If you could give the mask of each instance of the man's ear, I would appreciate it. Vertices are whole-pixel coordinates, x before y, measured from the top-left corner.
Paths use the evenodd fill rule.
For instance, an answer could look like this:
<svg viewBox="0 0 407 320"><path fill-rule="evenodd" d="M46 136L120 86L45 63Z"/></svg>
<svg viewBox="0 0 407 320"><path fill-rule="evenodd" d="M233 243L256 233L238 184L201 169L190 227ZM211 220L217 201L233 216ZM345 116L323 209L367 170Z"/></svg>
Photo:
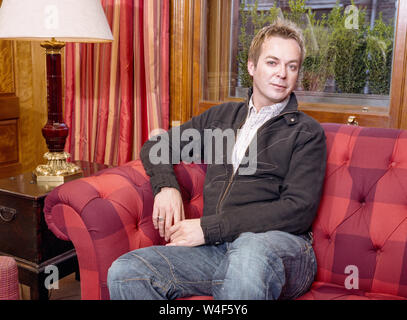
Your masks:
<svg viewBox="0 0 407 320"><path fill-rule="evenodd" d="M249 60L248 60L247 64L248 72L250 75L251 76L253 76L254 72L256 68L256 67L253 61Z"/></svg>

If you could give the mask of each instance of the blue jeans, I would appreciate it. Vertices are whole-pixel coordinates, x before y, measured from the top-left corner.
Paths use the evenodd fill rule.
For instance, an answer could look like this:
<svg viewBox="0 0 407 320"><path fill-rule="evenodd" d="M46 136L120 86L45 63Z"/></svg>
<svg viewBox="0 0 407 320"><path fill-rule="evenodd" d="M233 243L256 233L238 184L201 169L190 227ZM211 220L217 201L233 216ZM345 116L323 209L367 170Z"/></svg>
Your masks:
<svg viewBox="0 0 407 320"><path fill-rule="evenodd" d="M243 233L236 240L218 245L206 245L195 247L154 246L138 249L125 254L114 261L108 272L108 286L111 300L130 299L134 300L147 299L172 299L194 295L213 295L214 299L219 299L223 300L232 299L238 300L243 299L251 300L260 299L294 299L305 293L312 284L316 271L316 260L312 246L312 236L297 236L281 231L271 231L263 233Z"/></svg>

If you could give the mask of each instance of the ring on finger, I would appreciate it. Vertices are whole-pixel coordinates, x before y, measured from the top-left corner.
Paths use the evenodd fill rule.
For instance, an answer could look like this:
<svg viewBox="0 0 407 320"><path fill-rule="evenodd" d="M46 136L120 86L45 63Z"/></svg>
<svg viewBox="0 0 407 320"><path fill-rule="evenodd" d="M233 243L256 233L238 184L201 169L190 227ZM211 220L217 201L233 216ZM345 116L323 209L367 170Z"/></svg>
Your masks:
<svg viewBox="0 0 407 320"><path fill-rule="evenodd" d="M162 217L158 217L158 221L164 221L164 218Z"/></svg>

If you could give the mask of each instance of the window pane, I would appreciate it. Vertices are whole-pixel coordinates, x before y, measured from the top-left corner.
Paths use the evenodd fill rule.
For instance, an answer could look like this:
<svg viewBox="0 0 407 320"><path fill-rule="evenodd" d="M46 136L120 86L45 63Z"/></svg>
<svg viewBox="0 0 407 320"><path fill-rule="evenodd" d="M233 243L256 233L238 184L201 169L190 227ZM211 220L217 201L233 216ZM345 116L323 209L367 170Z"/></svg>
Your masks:
<svg viewBox="0 0 407 320"><path fill-rule="evenodd" d="M269 24L280 15L297 23L303 31L305 39L307 53L303 66L296 93L300 101L309 102L379 107L389 107L393 53L397 0L344 0L340 1L334 0L279 0L231 0L230 34L228 84L228 96L233 97L246 97L247 88L252 84L246 68L248 47L254 34L263 26ZM208 36L208 48L214 42ZM211 90L209 81L204 90Z"/></svg>

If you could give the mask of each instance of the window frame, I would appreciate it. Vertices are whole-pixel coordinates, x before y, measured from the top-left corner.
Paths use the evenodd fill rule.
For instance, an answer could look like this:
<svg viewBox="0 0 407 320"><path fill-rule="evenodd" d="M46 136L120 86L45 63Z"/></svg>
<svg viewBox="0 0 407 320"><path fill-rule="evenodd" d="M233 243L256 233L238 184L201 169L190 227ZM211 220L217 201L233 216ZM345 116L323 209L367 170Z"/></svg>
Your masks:
<svg viewBox="0 0 407 320"><path fill-rule="evenodd" d="M231 0L171 0L171 44L170 123L177 120L182 123L212 107L226 101L242 101L245 99L228 96L229 79L226 75L229 71L229 52L230 38ZM407 101L407 47L406 43L407 29L407 1L399 1L396 21L393 66L389 108L371 108L366 112L365 106L332 104L311 103L299 102L299 109L305 112L321 122L347 123L350 116L356 117L358 124L362 126L399 128L407 129L407 109L405 105ZM221 75L210 78L216 90L208 100L202 98L204 79L208 79L203 67L208 60L208 55L216 74ZM215 33L215 43L211 46L212 50L209 54L203 49L206 43L208 32ZM226 48L222 50L220 44L226 44ZM204 21L208 15L211 21ZM205 14L211 9L211 15Z"/></svg>

